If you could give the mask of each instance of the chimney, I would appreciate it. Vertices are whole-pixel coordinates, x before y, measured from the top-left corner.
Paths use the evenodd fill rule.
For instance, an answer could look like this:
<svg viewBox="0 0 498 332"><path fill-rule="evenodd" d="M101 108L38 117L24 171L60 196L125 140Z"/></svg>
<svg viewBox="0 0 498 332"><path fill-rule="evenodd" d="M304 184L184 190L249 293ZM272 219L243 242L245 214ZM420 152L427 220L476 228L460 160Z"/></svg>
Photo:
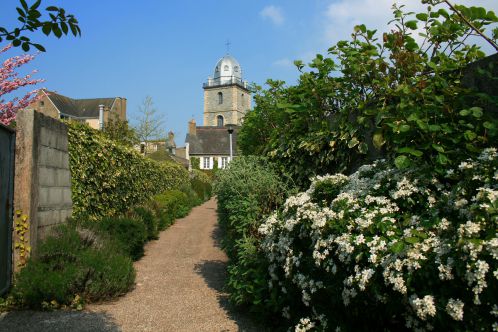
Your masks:
<svg viewBox="0 0 498 332"><path fill-rule="evenodd" d="M189 132L188 130L189 135L194 136L196 136L196 123L194 119L193 119L189 121Z"/></svg>
<svg viewBox="0 0 498 332"><path fill-rule="evenodd" d="M102 130L103 130L104 124L104 105L100 104L102 105L99 105L99 129Z"/></svg>
<svg viewBox="0 0 498 332"><path fill-rule="evenodd" d="M174 134L171 130L168 134L168 146L172 146L170 147L176 146L174 139Z"/></svg>

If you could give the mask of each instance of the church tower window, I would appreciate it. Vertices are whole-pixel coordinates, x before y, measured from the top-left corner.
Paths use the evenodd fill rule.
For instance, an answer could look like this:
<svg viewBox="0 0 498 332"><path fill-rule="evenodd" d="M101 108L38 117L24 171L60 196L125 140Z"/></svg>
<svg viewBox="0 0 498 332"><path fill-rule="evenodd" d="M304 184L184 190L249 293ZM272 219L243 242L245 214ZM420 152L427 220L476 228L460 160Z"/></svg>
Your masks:
<svg viewBox="0 0 498 332"><path fill-rule="evenodd" d="M222 115L218 115L217 118L217 126L219 127L223 127L224 125L224 119Z"/></svg>
<svg viewBox="0 0 498 332"><path fill-rule="evenodd" d="M219 104L223 104L223 94L222 92L218 92L218 102Z"/></svg>
<svg viewBox="0 0 498 332"><path fill-rule="evenodd" d="M229 66L227 65L224 66L224 71L229 71Z"/></svg>

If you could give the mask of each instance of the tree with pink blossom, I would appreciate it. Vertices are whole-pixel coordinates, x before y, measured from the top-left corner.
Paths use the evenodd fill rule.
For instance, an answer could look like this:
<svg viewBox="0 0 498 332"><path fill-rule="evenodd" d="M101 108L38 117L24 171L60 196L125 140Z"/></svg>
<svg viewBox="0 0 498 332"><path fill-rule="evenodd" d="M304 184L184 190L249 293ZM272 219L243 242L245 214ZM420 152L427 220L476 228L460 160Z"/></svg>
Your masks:
<svg viewBox="0 0 498 332"><path fill-rule="evenodd" d="M3 62L0 67L0 123L10 126L15 119L18 111L25 108L30 104L34 102L39 98L38 93L39 89L37 89L27 93L22 97L14 97L9 101L5 101L4 96L14 91L27 86L35 85L44 81L43 79L33 79L32 75L38 72L35 70L21 78L16 71L16 69L28 63L34 59L36 55L25 54L20 56L16 56L9 58ZM8 51L13 45L8 45L0 49L0 55Z"/></svg>

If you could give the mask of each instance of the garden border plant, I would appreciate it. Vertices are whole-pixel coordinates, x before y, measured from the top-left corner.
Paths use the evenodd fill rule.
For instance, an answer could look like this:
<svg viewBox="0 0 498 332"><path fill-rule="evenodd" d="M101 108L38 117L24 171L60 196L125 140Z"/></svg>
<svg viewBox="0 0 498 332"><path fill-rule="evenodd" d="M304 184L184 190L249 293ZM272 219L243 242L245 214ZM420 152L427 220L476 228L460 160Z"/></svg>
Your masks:
<svg viewBox="0 0 498 332"><path fill-rule="evenodd" d="M188 185L189 181L188 171L176 163L157 162L143 157L137 151L106 138L104 134L91 128L85 124L74 122L68 122L68 129L70 164L72 184L73 216L78 217L87 217L91 219L122 214L132 206L139 205L146 202L154 195L170 189L177 189Z"/></svg>
<svg viewBox="0 0 498 332"><path fill-rule="evenodd" d="M277 294L268 288L268 264L259 247L260 236L257 230L262 219L283 203L286 197L291 192L292 181L280 177L277 171L263 158L252 156L240 156L232 161L227 169L219 171L214 187L218 203L218 214L219 224L222 234L221 244L229 259L227 270L228 271L227 286L230 293L230 300L238 305L245 305L253 312L258 314L258 318L268 318L279 311Z"/></svg>
<svg viewBox="0 0 498 332"><path fill-rule="evenodd" d="M498 156L496 148L488 148L477 158L464 161L455 167L447 170L445 176L435 177L431 169L420 168L397 170L392 163L382 162L363 166L350 176L339 174L314 178L309 189L289 198L284 206L263 222L258 231L263 236L262 247L270 264L271 287L287 302L281 305L281 313L297 331L326 330L356 331L361 330L383 331L416 330L488 331L498 328L498 302L495 295L498 290L498 180L497 176Z"/></svg>
<svg viewBox="0 0 498 332"><path fill-rule="evenodd" d="M264 313L277 309L287 322L280 327L298 330L411 330L451 329L459 331L497 329L498 306L495 300L497 271L497 205L496 144L498 121L490 109L498 104L498 96L486 94L464 84L468 65L485 55L471 40L476 31L495 26L492 39L498 39L498 16L484 8L455 6L456 11L449 12L436 1L431 1L424 13L405 13L402 6L393 6L392 30L379 37L364 25L356 25L351 40L340 42L329 49L330 59L319 54L306 68L302 62L295 61L301 75L297 85L288 87L281 81L268 80L268 90L256 87L256 107L246 117L238 140L244 154L265 155L283 173L288 173L306 191L292 197L271 217L254 221L254 213L249 213L239 223L262 224L257 235L252 235L252 253L266 254L267 271L239 264L238 276L251 275L252 280L237 279L228 288L235 303L249 305L252 310ZM239 215L242 207L256 208L244 198L251 191L242 191L231 200L219 201L220 223L231 215ZM247 296L244 291L253 287L253 280L272 279L267 291ZM229 256L239 253L232 248L246 240L243 234L226 234L233 245L227 248ZM495 82L497 72L481 66L474 74ZM382 158L387 159L372 166L364 165ZM418 44L414 33L419 33L423 40Z"/></svg>

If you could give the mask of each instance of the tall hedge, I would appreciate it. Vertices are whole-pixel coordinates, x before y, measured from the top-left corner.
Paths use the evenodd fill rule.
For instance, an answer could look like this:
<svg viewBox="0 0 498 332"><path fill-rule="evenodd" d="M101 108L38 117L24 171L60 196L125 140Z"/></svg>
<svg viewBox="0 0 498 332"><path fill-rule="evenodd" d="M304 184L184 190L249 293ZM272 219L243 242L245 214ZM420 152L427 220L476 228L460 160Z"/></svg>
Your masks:
<svg viewBox="0 0 498 332"><path fill-rule="evenodd" d="M229 258L228 267L227 288L230 294L230 299L234 304L246 306L260 317L279 316L279 300L275 298L276 292L268 288L268 282L270 278L267 261L259 247L260 237L257 231L264 219L275 209L284 203L285 199L291 192L289 181L280 177L276 171L265 158L253 156L241 156L230 163L227 169L219 171L214 187L218 203L218 217L223 236L222 245Z"/></svg>
<svg viewBox="0 0 498 332"><path fill-rule="evenodd" d="M132 206L140 204L157 194L167 190L179 188L189 184L188 172L180 165L175 163L161 163L143 157L136 151L107 138L100 132L80 123L69 121L68 126L70 165L72 180L73 215L76 217L84 215L94 219L105 216L109 216L124 212Z"/></svg>

